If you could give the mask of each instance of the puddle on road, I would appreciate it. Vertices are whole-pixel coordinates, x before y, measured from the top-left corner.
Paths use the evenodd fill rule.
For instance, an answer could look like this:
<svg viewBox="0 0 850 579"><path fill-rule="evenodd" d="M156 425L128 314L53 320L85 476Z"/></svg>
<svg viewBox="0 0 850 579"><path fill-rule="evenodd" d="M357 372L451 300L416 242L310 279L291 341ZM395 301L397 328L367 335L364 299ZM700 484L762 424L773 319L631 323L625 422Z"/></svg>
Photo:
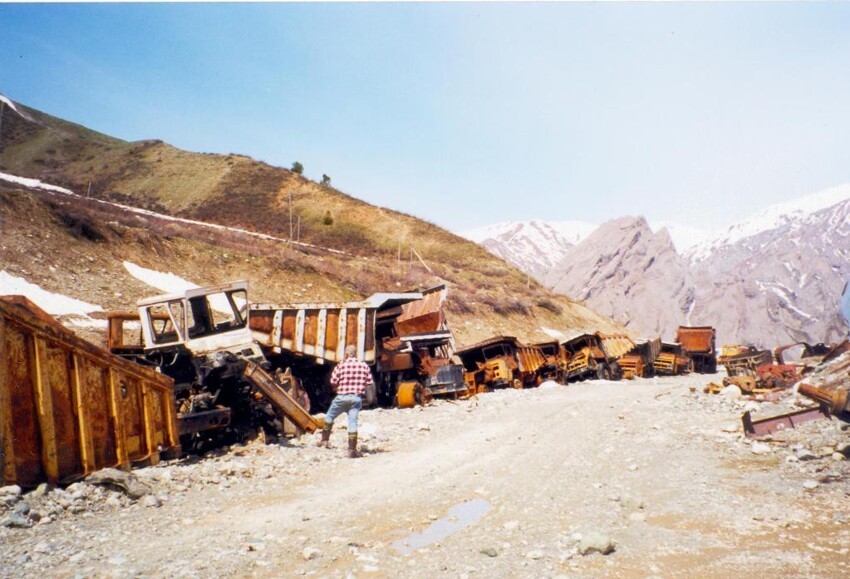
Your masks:
<svg viewBox="0 0 850 579"><path fill-rule="evenodd" d="M435 521L421 533L414 534L393 542L391 546L403 554L409 554L419 549L440 541L446 537L461 530L477 521L492 508L491 504L485 500L475 499L455 506L450 509L447 516Z"/></svg>

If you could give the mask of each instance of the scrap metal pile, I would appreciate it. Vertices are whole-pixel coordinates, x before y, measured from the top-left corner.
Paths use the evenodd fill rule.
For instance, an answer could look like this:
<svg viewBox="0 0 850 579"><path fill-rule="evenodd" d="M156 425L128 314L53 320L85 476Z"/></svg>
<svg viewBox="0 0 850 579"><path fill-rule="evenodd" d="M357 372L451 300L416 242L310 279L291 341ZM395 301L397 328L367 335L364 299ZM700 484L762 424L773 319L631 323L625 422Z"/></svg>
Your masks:
<svg viewBox="0 0 850 579"><path fill-rule="evenodd" d="M297 435L322 428L322 420L310 414L326 410L334 394L328 377L348 345L356 346L358 357L371 366L376 388L367 394L366 404L406 407L427 403L432 397L467 397L499 388L528 388L549 379L565 384L575 380L628 378L714 369L714 330L710 328L679 328L679 343L662 343L660 339L636 341L623 334L583 333L566 340L527 345L510 336L498 336L458 351L443 310L448 290L443 285L415 292L375 294L358 303L250 304L247 282L234 282L141 300L134 311L108 312L107 351L81 340L22 297L4 298L0 306L0 353L11 362L0 367L0 444L4 484L71 481L103 467L158 461L161 451L173 456L259 435Z"/></svg>

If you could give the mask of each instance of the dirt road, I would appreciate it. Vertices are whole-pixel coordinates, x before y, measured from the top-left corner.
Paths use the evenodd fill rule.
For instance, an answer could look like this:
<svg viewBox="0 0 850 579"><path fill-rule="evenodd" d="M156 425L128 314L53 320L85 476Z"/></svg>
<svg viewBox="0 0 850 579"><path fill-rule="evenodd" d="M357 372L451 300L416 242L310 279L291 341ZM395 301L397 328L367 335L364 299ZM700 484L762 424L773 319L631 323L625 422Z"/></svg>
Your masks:
<svg viewBox="0 0 850 579"><path fill-rule="evenodd" d="M335 450L316 449L311 439L280 445L251 445L204 459L136 471L155 489L163 505L145 507L141 502L107 507L90 498L95 512L63 517L28 529L0 529L0 573L33 576L47 570L65 575L219 576L223 574L271 576L310 575L327 576L483 577L506 576L728 576L780 574L822 576L846 576L850 530L850 464L834 454L814 452L811 460L796 460L794 440L848 441L836 420L807 424L784 439L779 437L756 448L740 434L740 416L744 403L701 394L704 377L560 385L547 384L535 390L495 392L469 401L437 403L424 409L365 411L360 417L366 457L357 461L343 458L344 429L334 430ZM612 554L579 553L595 541L602 549L609 540L616 546ZM766 415L782 411L767 404Z"/></svg>

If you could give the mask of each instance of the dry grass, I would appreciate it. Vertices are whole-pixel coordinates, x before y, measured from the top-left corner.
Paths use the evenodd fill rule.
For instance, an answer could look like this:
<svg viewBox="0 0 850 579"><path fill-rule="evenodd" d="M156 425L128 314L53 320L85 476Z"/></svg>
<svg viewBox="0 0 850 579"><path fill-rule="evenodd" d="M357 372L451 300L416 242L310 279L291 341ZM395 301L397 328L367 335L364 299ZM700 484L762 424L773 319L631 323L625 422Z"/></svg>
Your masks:
<svg viewBox="0 0 850 579"><path fill-rule="evenodd" d="M178 150L158 141L126 143L33 111L42 124L34 125L9 116L8 111L3 116L4 149L0 150L0 168L16 174L39 178L84 194L91 183L92 196L180 216L288 238L290 203L295 225L300 217L300 241L345 252L341 255L259 239L254 236L136 215L87 200L61 203L53 211L57 226L82 241L110 245L114 253L192 279L198 283L214 283L237 278L248 279L261 288L255 292L277 301L356 299L378 291L401 291L445 282L450 286L449 315L461 342L495 330L541 340L540 326L563 328L588 325L604 329L611 323L563 297L555 296L479 246L413 216L367 204L333 188L319 185L285 169L262 164L243 156L198 154ZM120 235L102 226L110 222L122 227ZM323 223L329 210L334 223Z"/></svg>

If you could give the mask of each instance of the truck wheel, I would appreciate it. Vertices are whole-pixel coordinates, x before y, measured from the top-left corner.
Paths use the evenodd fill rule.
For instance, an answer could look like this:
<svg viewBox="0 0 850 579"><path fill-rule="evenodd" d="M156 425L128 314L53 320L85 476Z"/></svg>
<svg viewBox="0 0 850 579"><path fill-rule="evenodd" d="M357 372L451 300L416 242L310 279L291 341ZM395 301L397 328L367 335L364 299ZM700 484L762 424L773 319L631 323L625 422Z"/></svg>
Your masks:
<svg viewBox="0 0 850 579"><path fill-rule="evenodd" d="M597 369L597 378L604 380L611 380L611 373L609 367L605 364L600 364Z"/></svg>
<svg viewBox="0 0 850 579"><path fill-rule="evenodd" d="M523 385L522 381L516 378L512 381L512 384L511 384L514 389L523 389Z"/></svg>
<svg viewBox="0 0 850 579"><path fill-rule="evenodd" d="M620 381L623 377L623 370L617 362L613 362L610 367L611 380Z"/></svg>

